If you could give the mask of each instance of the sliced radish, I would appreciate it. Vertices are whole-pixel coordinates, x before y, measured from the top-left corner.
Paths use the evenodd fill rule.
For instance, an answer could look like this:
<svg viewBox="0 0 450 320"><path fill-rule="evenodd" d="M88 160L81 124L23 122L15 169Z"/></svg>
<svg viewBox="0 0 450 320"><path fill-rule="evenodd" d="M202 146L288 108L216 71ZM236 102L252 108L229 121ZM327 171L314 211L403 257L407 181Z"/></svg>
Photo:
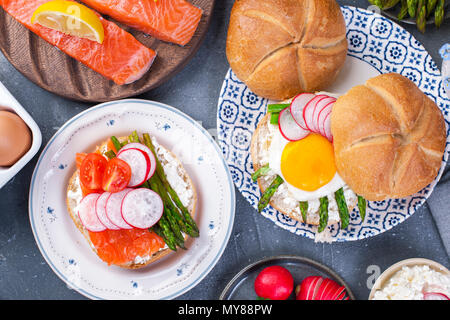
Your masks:
<svg viewBox="0 0 450 320"><path fill-rule="evenodd" d="M138 149L144 152L148 155L150 162L151 165L146 180L150 179L153 175L156 169L156 160L155 156L151 150L146 145L139 143L130 143L126 145L121 149L120 148L119 154L123 151L131 148Z"/></svg>
<svg viewBox="0 0 450 320"><path fill-rule="evenodd" d="M301 127L296 123L288 109L286 108L280 112L278 121L279 127L280 132L284 138L290 141L297 141L306 137L310 132Z"/></svg>
<svg viewBox="0 0 450 320"><path fill-rule="evenodd" d="M108 229L112 230L116 230L121 229L115 225L111 222L107 216L106 211L106 203L108 199L111 194L110 192L104 192L98 197L95 205L96 211L97 216L101 223Z"/></svg>
<svg viewBox="0 0 450 320"><path fill-rule="evenodd" d="M326 107L331 104L332 105L336 100L336 99L332 97L326 96L319 100L316 104L313 113L313 120L314 118L313 126L314 132L319 133L319 116L321 111Z"/></svg>
<svg viewBox="0 0 450 320"><path fill-rule="evenodd" d="M331 111L325 118L324 122L323 123L323 127L326 139L327 138L331 143L333 140L333 139L331 131Z"/></svg>
<svg viewBox="0 0 450 320"><path fill-rule="evenodd" d="M424 300L450 300L450 298L446 295L442 293L438 292L426 292L422 295L424 295Z"/></svg>
<svg viewBox="0 0 450 320"><path fill-rule="evenodd" d="M314 120L313 114L317 103L323 98L327 96L324 95L317 95L312 99L310 100L304 108L303 111L303 118L307 129L311 131L314 131L314 126L313 128Z"/></svg>
<svg viewBox="0 0 450 320"><path fill-rule="evenodd" d="M143 188L139 188L127 193L122 202L122 218L130 225L136 228L143 229L147 229L151 227L160 220L163 213L164 206L161 197L155 192L149 189Z"/></svg>
<svg viewBox="0 0 450 320"><path fill-rule="evenodd" d="M88 230L92 232L100 232L106 230L106 228L101 222L98 218L96 212L96 202L100 194L98 193L92 193L85 196L81 201L78 208L78 215L84 227Z"/></svg>
<svg viewBox="0 0 450 320"><path fill-rule="evenodd" d="M142 185L147 179L149 172L151 164L150 165L150 160L147 154L141 150L133 148L130 148L125 150L118 153L117 158L118 158L128 163L131 168L131 172L132 172L130 181L128 185L130 187L136 187Z"/></svg>
<svg viewBox="0 0 450 320"><path fill-rule="evenodd" d="M319 124L319 133L324 136L326 136L324 127L325 121L325 120L330 113L331 113L331 109L332 105L329 105L323 109L322 110L319 114L318 122Z"/></svg>
<svg viewBox="0 0 450 320"><path fill-rule="evenodd" d="M106 202L106 214L108 218L113 224L122 229L131 229L134 228L130 225L123 219L121 209L122 201L125 196L134 189L130 188L128 188L116 193L111 193Z"/></svg>
<svg viewBox="0 0 450 320"><path fill-rule="evenodd" d="M308 129L304 121L303 114L303 110L310 100L312 100L315 96L315 94L309 93L303 93L298 95L297 95L292 101L289 108L291 114L297 124L302 128L306 130Z"/></svg>

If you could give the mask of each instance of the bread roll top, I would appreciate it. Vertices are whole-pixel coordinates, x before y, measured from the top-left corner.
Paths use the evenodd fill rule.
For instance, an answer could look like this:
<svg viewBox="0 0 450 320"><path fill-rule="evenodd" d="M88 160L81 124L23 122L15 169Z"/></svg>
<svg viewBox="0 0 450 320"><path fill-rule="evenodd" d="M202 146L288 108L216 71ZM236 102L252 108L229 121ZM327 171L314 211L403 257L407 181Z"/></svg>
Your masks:
<svg viewBox="0 0 450 320"><path fill-rule="evenodd" d="M289 98L301 92L310 92L323 89L334 81L345 60L347 50L346 31L345 21L339 6L335 0L236 0L231 13L227 42L227 57L231 67L239 79L246 83L252 91L259 95L270 99L281 100Z"/></svg>
<svg viewBox="0 0 450 320"><path fill-rule="evenodd" d="M436 104L428 97L411 81L400 74L392 73L378 76L369 80L363 85L356 86L339 98L334 105L331 120L331 129L333 134L337 168L340 175L354 191L369 200L383 200L387 198L402 198L418 192L434 180L440 168L446 141L446 131L443 116Z"/></svg>

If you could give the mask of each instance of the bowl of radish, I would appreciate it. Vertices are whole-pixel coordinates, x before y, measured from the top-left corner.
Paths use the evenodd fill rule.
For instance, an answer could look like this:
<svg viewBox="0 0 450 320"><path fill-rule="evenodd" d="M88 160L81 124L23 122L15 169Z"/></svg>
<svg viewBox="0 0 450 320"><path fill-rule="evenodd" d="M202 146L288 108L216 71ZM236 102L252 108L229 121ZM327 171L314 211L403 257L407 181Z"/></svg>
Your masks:
<svg viewBox="0 0 450 320"><path fill-rule="evenodd" d="M289 255L283 255L267 258L257 261L245 267L232 278L220 295L220 300L354 300L355 298L349 287L340 276L328 267L317 262L304 257Z"/></svg>

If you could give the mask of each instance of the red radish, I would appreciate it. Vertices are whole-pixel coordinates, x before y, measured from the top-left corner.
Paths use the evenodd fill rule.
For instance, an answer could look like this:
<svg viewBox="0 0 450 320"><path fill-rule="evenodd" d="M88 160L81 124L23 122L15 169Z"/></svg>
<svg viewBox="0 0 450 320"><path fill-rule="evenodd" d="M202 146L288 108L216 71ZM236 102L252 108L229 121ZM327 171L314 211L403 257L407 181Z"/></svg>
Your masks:
<svg viewBox="0 0 450 320"><path fill-rule="evenodd" d="M96 211L97 216L101 223L108 229L112 230L116 230L121 229L115 225L111 222L107 216L106 211L106 203L111 193L107 192L104 192L98 197L95 205Z"/></svg>
<svg viewBox="0 0 450 320"><path fill-rule="evenodd" d="M442 293L438 292L424 292L424 300L450 300L450 298L446 295Z"/></svg>
<svg viewBox="0 0 450 320"><path fill-rule="evenodd" d="M319 112L318 119L318 125L319 133L325 137L324 122L329 113L331 113L332 109L332 107L334 103L331 103L326 106Z"/></svg>
<svg viewBox="0 0 450 320"><path fill-rule="evenodd" d="M309 133L309 131L305 130L298 125L294 120L291 114L287 108L283 110L279 113L278 123L280 132L284 138L290 141L296 141L305 138Z"/></svg>
<svg viewBox="0 0 450 320"><path fill-rule="evenodd" d="M122 218L130 225L139 229L147 229L151 227L160 220L163 213L164 206L161 197L155 192L149 189L143 188L135 189L127 194L122 201Z"/></svg>
<svg viewBox="0 0 450 320"><path fill-rule="evenodd" d="M307 129L311 131L314 131L314 126L313 128L314 120L313 113L317 103L323 98L327 96L324 95L317 95L312 99L310 100L304 108L303 111L303 118Z"/></svg>
<svg viewBox="0 0 450 320"><path fill-rule="evenodd" d="M96 207L95 205L97 200L100 195L99 193L92 193L85 196L81 201L78 208L78 215L84 227L88 230L92 232L100 232L106 230L106 227L101 223L96 214Z"/></svg>
<svg viewBox="0 0 450 320"><path fill-rule="evenodd" d="M299 300L347 300L345 286L341 286L334 281L328 278L324 278L320 276L310 276L305 278L299 286L297 286L296 293L297 291L296 299Z"/></svg>
<svg viewBox="0 0 450 320"><path fill-rule="evenodd" d="M276 265L264 268L257 276L254 282L254 288L256 293L258 297L273 300L286 300L291 294L294 288L294 280L290 272L285 268L281 266Z"/></svg>
<svg viewBox="0 0 450 320"><path fill-rule="evenodd" d="M305 107L311 99L312 100L315 96L315 94L309 93L302 93L293 98L289 108L291 114L297 124L302 128L306 130L308 129L304 121L303 115L303 111Z"/></svg>
<svg viewBox="0 0 450 320"><path fill-rule="evenodd" d="M139 143L129 143L120 149L119 154L123 151L131 148L138 149L144 152L148 155L150 162L151 166L146 180L150 179L153 175L156 169L156 160L155 156L151 150L146 145Z"/></svg>
<svg viewBox="0 0 450 320"><path fill-rule="evenodd" d="M326 117L324 121L323 125L325 136L331 143L333 141L333 137L331 131L331 111Z"/></svg>
<svg viewBox="0 0 450 320"><path fill-rule="evenodd" d="M123 219L121 209L122 201L128 192L130 192L134 189L130 188L127 188L122 191L115 193L111 193L106 202L106 212L107 216L112 223L118 227L122 229L131 229L134 228L130 225Z"/></svg>
<svg viewBox="0 0 450 320"><path fill-rule="evenodd" d="M319 128L320 125L319 120L319 116L322 110L326 107L333 104L336 100L336 99L332 97L326 96L321 99L317 102L313 112L313 120L314 118L313 126L314 132L319 133L320 133Z"/></svg>
<svg viewBox="0 0 450 320"><path fill-rule="evenodd" d="M142 185L147 179L149 173L150 167L150 160L147 154L141 150L134 148L130 148L125 150L118 153L117 158L118 158L126 162L131 168L132 175L130 181L128 185L130 187L136 187Z"/></svg>

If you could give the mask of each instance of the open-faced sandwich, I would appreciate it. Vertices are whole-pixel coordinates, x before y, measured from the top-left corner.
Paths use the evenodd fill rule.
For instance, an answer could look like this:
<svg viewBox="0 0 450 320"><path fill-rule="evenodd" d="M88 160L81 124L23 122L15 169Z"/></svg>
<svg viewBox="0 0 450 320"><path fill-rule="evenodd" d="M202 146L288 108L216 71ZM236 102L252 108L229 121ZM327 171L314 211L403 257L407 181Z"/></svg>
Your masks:
<svg viewBox="0 0 450 320"><path fill-rule="evenodd" d="M339 98L328 93L303 93L284 103L269 105L267 114L260 122L252 137L251 155L255 172L253 178L257 180L262 193L258 208L262 210L270 203L274 208L293 219L318 226L318 232L323 231L327 225L340 222L343 229L349 225L349 213L356 205L363 220L366 209L366 200L378 201L390 198L402 198L420 191L435 179L439 171L445 147L446 133L443 116L436 104L411 81L400 74L391 73L381 75L368 80L365 84L354 87Z"/></svg>
<svg viewBox="0 0 450 320"><path fill-rule="evenodd" d="M194 219L197 197L195 188L188 174L177 157L148 134L144 133L141 139L135 130L129 137L110 137L90 153L76 153L77 169L69 180L67 191L67 203L68 211L77 228L84 236L95 253L108 264L131 269L141 268L180 248L186 249L185 242L188 236L199 237L199 230Z"/></svg>

